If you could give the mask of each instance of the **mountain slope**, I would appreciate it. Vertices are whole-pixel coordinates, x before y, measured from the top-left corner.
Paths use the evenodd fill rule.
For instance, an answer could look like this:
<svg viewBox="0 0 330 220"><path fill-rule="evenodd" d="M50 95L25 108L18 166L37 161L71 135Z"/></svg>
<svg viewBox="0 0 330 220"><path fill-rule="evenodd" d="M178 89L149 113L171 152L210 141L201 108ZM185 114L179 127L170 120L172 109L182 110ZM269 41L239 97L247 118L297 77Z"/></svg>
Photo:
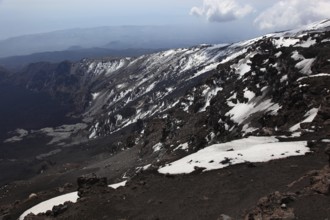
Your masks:
<svg viewBox="0 0 330 220"><path fill-rule="evenodd" d="M76 62L84 58L89 58L112 57L120 57L135 56L139 56L150 53L160 51L159 49L123 49L119 50L102 48L91 48L87 49L79 48L77 49L73 48L69 48L69 49L62 51L44 52L31 54L23 56L15 56L0 58L0 65L1 65L8 69L15 71L19 70L31 63L44 62L59 63L57 62L67 61Z"/></svg>
<svg viewBox="0 0 330 220"><path fill-rule="evenodd" d="M205 215L201 212L196 212L199 219L217 218L222 214L228 214L237 218L243 218L242 209L250 209L257 199L278 190L287 190L286 186L295 181L313 169L321 170L327 164L323 151L330 137L330 20L324 20L296 30L271 34L247 41L228 45L201 45L190 48L175 49L133 58L109 59L86 59L76 63L65 62L60 64L33 64L19 74L12 74L9 80L36 92L43 92L75 106L71 114L82 118L79 124L29 131L23 137L7 139L6 146L46 136L50 139L47 146L49 151L37 156L43 161L56 160L62 163L82 160L84 164L62 171L61 165L47 165L48 169L44 175L37 175L33 182L38 187L38 182L50 179L58 181L58 177L72 180L73 176L94 172L99 175L108 177L111 181L129 178L128 186L117 193L107 189L91 195L77 203L77 212L73 207L62 219L83 218L81 210L86 211L90 216L100 212L98 218L108 218L112 212L116 218L178 218L196 208L211 207ZM315 195L315 202L322 204L330 198ZM327 216L328 211L322 207L319 217ZM186 202L182 203L170 201L180 201L180 190ZM115 201L109 211L107 201ZM181 173L192 173L185 176L170 176ZM93 211L95 202L100 202L100 206ZM307 156L282 159L291 156L306 155ZM241 194L246 196L247 200L240 200ZM232 207L237 201L241 202L238 207ZM164 195L167 189L172 193L168 196ZM219 202L230 200L228 205ZM259 164L276 158L281 159ZM262 159L253 157L257 153ZM202 172L206 169L216 171ZM161 203L167 207L158 207ZM177 206L183 207L183 213ZM257 187L261 192L254 192ZM296 214L301 219L300 211Z"/></svg>

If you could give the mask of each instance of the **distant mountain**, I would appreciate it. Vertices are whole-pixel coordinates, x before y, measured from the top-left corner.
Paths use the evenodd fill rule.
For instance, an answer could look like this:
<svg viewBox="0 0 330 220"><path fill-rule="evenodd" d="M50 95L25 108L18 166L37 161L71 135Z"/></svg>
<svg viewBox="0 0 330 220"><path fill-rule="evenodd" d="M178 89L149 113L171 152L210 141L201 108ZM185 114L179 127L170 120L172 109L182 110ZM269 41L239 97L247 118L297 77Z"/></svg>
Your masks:
<svg viewBox="0 0 330 220"><path fill-rule="evenodd" d="M219 39L218 35L207 36L202 32L198 32L192 28L184 27L160 26L112 26L108 27L104 27L77 29L63 30L46 33L28 35L15 37L0 41L0 57L7 57L11 56L24 55L49 51L62 51L72 47L93 48L102 48L122 50L123 49L133 49L148 48L152 49L165 48L173 48L190 46L200 43L202 38L203 43L219 43L225 38Z"/></svg>
<svg viewBox="0 0 330 220"><path fill-rule="evenodd" d="M0 65L8 69L13 70L18 70L31 63L41 62L45 62L58 63L64 61L78 61L84 58L95 58L93 59L104 57L120 58L121 57L134 57L159 51L162 49L138 49L140 48L132 49L118 49L96 48L92 48L84 49L78 46L73 46L67 50L61 51L48 52L36 53L28 55L16 56L0 58Z"/></svg>

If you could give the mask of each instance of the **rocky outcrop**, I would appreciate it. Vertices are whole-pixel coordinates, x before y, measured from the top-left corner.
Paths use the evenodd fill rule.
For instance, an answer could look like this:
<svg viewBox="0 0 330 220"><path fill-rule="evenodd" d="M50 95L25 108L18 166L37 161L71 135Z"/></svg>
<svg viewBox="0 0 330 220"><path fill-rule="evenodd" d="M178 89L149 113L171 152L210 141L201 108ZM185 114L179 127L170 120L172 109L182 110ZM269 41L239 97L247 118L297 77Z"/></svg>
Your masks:
<svg viewBox="0 0 330 220"><path fill-rule="evenodd" d="M102 193L102 191L106 191L104 190L108 188L107 180L108 179L104 177L102 178L97 177L95 174L85 176L77 178L78 190L78 195L80 198L88 196L88 195Z"/></svg>
<svg viewBox="0 0 330 220"><path fill-rule="evenodd" d="M290 187L297 185L302 181L309 178L309 184L305 187L295 192L287 192L285 193L275 192L267 196L262 198L258 201L257 206L248 212L245 216L244 220L269 220L273 219L284 220L293 220L298 218L296 213L302 212L299 210L295 209L295 203L302 203L307 200L307 201L314 195L322 197L324 196L329 197L330 193L330 167L326 165L323 169L319 170L310 171L303 177L291 184Z"/></svg>

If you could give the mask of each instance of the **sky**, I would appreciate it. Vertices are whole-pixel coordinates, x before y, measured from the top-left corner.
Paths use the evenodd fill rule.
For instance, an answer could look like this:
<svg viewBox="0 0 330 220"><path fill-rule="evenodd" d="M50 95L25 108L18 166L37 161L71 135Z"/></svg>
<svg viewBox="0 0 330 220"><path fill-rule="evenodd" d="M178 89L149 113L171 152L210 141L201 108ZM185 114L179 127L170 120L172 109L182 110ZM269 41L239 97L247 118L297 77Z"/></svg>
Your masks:
<svg viewBox="0 0 330 220"><path fill-rule="evenodd" d="M92 0L0 0L0 39L4 39L15 36L65 29L105 26L136 25L164 25L183 26L195 29L205 30L205 28L216 30L245 38L275 31L291 29L315 21L321 20L330 16L330 0L319 0L315 1L307 0L165 0Z"/></svg>

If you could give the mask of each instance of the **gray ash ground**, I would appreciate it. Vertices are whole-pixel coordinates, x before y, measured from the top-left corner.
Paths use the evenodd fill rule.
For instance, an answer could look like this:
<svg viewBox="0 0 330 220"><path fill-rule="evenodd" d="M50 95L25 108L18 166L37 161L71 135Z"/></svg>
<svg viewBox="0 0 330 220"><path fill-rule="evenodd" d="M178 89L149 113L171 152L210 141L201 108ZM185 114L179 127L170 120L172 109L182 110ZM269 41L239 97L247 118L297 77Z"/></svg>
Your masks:
<svg viewBox="0 0 330 220"><path fill-rule="evenodd" d="M153 169L141 172L128 181L127 185L115 190L105 187L89 187L86 194L81 197L76 204L68 204L66 209L55 217L50 212L48 215L30 216L26 219L144 219L220 219L221 215L229 216L233 219L324 219L330 216L329 167L326 167L328 158L324 151L326 144L321 142L314 145L313 152L305 156L271 161L267 163L243 164L228 167L220 170L176 176L162 175ZM6 219L15 219L26 209L30 206L46 199L65 192L75 190L78 185L62 187L64 191L60 192L58 188L51 191L37 193L38 198L18 201L9 209L9 215ZM41 187L42 181L29 182L33 187ZM294 218L285 218L285 213L292 209ZM276 218L268 218L266 214L270 216L279 216ZM71 180L63 178L61 183ZM260 213L266 217L260 218ZM45 183L49 185L49 178ZM11 189L17 192L17 189Z"/></svg>

